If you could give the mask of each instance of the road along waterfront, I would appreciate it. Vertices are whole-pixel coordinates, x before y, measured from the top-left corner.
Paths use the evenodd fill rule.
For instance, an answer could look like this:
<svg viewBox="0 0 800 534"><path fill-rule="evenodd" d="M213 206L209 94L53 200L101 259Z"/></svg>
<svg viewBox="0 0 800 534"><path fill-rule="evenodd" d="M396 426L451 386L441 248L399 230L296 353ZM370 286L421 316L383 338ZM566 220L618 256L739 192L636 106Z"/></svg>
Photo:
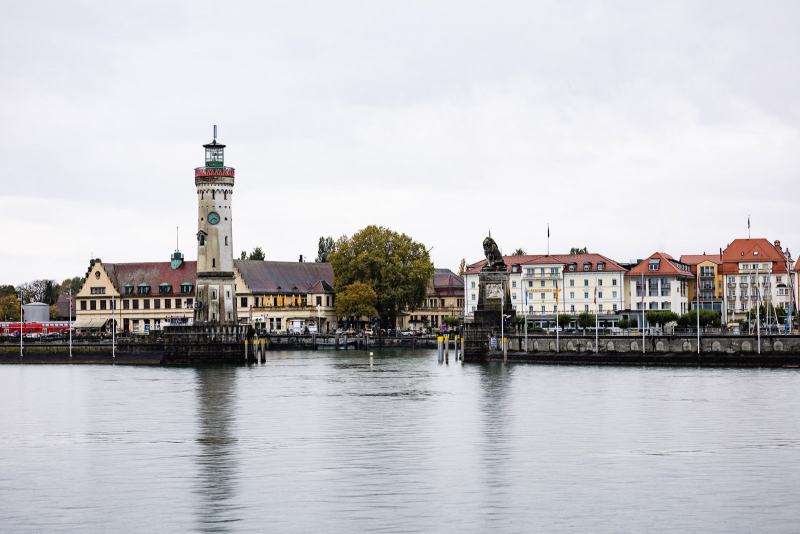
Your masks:
<svg viewBox="0 0 800 534"><path fill-rule="evenodd" d="M273 351L262 365L188 368L149 366L0 365L0 530L13 532L104 531L451 532L523 532L796 531L800 498L800 371L793 369L729 369L468 365L437 365L435 351L376 350L371 361L367 351Z"/></svg>

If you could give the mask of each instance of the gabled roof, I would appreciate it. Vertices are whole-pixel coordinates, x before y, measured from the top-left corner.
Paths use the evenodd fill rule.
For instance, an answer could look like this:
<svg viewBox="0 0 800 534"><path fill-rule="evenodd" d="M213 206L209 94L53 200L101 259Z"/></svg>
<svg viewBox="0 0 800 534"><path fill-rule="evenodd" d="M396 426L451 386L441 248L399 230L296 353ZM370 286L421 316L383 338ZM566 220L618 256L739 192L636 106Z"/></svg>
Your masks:
<svg viewBox="0 0 800 534"><path fill-rule="evenodd" d="M714 263L718 265L722 265L722 258L720 254L689 254L687 255L682 255L680 258L680 262L691 266L695 266L703 262L709 261Z"/></svg>
<svg viewBox="0 0 800 534"><path fill-rule="evenodd" d="M318 282L308 289L308 293L330 293L335 292L333 288L330 284L323 280L319 280Z"/></svg>
<svg viewBox="0 0 800 534"><path fill-rule="evenodd" d="M772 262L772 272L777 273L786 273L786 258L781 250L764 238L752 238L750 239L736 239L725 248L722 255L723 265L722 270L723 274L734 274L739 272L739 268L738 264L741 262Z"/></svg>
<svg viewBox="0 0 800 534"><path fill-rule="evenodd" d="M234 265L249 288L254 293L291 294L308 293L320 283L324 283L330 288L324 292L331 292L333 284L333 272L331 263L294 262L248 260L234 260Z"/></svg>
<svg viewBox="0 0 800 534"><path fill-rule="evenodd" d="M693 277L692 273L688 270L681 269L679 265L687 265L679 262L667 253L657 252L640 262L627 273L628 276L664 276ZM650 270L651 260L658 260L658 270Z"/></svg>
<svg viewBox="0 0 800 534"><path fill-rule="evenodd" d="M443 268L435 268L430 287L427 295L442 297L463 295L464 287L464 279L449 269Z"/></svg>
<svg viewBox="0 0 800 534"><path fill-rule="evenodd" d="M105 263L101 264L108 274L113 284L120 293L124 295L124 287L128 285L136 287L143 284L150 286L151 293L159 294L159 286L165 283L172 286L170 293L160 293L163 295L180 294L181 284L186 283L194 285L196 281L196 261L184 261L178 268L173 270L170 262Z"/></svg>
<svg viewBox="0 0 800 534"><path fill-rule="evenodd" d="M583 271L583 264L587 262L591 264L588 272L598 272L597 267L597 263L605 263L603 272L625 272L625 268L615 261L603 255L595 253L588 253L586 254L563 254L541 255L509 256L504 256L504 260L510 272L513 264L526 265L545 265L549 264L558 265L567 265L573 263L577 264L576 272ZM482 260L470 266L465 274L477 274L486 262Z"/></svg>

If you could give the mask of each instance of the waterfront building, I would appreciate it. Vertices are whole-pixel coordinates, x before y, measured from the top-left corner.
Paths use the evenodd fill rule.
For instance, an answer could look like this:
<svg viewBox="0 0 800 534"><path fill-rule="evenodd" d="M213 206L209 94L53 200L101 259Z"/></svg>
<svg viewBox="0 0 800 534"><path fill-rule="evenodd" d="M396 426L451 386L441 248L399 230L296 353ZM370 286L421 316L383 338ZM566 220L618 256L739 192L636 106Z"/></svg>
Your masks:
<svg viewBox="0 0 800 534"><path fill-rule="evenodd" d="M398 318L398 328L403 330L408 329L418 330L427 327L438 328L444 324L445 316L462 317L464 310L464 279L447 268L436 268L426 291L426 296L421 306L402 312Z"/></svg>
<svg viewBox="0 0 800 534"><path fill-rule="evenodd" d="M509 285L511 304L518 316L524 316L538 325L545 327L554 324L556 313L576 315L584 312L597 313L603 326L613 326L618 319L617 312L623 310L625 301L624 290L625 268L600 253L577 254L503 256L510 272ZM465 316L471 316L477 306L480 270L486 262L482 261L469 266L465 274Z"/></svg>
<svg viewBox="0 0 800 534"><path fill-rule="evenodd" d="M237 309L235 302L232 231L232 201L235 173L233 168L224 166L224 144L217 143L216 134L216 126L214 126L214 138L211 143L203 145L205 150L205 166L195 168L195 181L198 205L197 266L195 321L202 323L226 323L231 324L237 322Z"/></svg>
<svg viewBox="0 0 800 534"><path fill-rule="evenodd" d="M260 331L279 331L304 332L312 325L317 325L318 332L327 333L336 329L335 296L333 286L333 270L330 263L287 262L277 261L235 260L234 267L237 304L237 312L241 323L249 323Z"/></svg>
<svg viewBox="0 0 800 534"><path fill-rule="evenodd" d="M736 239L725 248L722 255L722 272L724 279L723 317L728 324L743 319L747 319L749 311L759 304L786 307L791 300L791 266L778 241L771 243L765 238L750 238L746 239ZM764 322L775 319L765 316Z"/></svg>
<svg viewBox="0 0 800 534"><path fill-rule="evenodd" d="M680 256L680 262L690 266L692 274L696 277L695 282L688 284L688 293L689 309L696 309L699 300L699 309L712 310L722 312L723 300L723 278L721 270L722 263L721 254L704 254L695 255L684 255ZM699 299L697 289L699 285Z"/></svg>
<svg viewBox="0 0 800 534"><path fill-rule="evenodd" d="M689 265L676 260L668 254L660 252L655 252L632 268L626 275L626 308L631 311L654 310L660 310L671 311L679 315L685 314L689 310L688 299L688 287L693 281L693 276ZM637 318L635 313L630 315L633 321Z"/></svg>
<svg viewBox="0 0 800 534"><path fill-rule="evenodd" d="M181 253L177 249L168 262L104 263L98 259L91 261L83 285L75 297L76 316L75 329L109 329L116 325L117 332L146 333L152 330L158 330L169 324L191 324L193 320L196 277L196 261L185 262Z"/></svg>

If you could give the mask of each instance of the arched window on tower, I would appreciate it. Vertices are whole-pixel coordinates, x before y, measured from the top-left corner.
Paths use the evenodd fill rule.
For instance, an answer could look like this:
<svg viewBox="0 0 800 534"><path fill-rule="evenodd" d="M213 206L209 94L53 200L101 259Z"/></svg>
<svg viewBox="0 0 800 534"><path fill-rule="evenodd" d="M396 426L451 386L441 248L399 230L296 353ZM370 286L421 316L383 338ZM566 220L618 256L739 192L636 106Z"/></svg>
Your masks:
<svg viewBox="0 0 800 534"><path fill-rule="evenodd" d="M225 236L225 246L228 246L228 236Z"/></svg>
<svg viewBox="0 0 800 534"><path fill-rule="evenodd" d="M212 189L211 191L212 195L212 199L215 199L215 190Z"/></svg>
<svg viewBox="0 0 800 534"><path fill-rule="evenodd" d="M227 190L223 192L224 196L224 200L227 200Z"/></svg>
<svg viewBox="0 0 800 534"><path fill-rule="evenodd" d="M215 268L216 267L216 263L215 258L212 258L212 268Z"/></svg>

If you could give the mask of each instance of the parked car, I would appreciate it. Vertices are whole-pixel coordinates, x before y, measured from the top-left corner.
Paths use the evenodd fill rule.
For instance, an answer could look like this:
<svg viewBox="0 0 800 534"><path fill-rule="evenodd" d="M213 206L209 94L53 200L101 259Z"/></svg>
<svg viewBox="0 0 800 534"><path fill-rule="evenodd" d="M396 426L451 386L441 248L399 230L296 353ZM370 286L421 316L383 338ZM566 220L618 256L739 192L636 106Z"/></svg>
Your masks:
<svg viewBox="0 0 800 534"><path fill-rule="evenodd" d="M406 337L410 337L415 335L414 331L410 330L400 331L400 335Z"/></svg>

